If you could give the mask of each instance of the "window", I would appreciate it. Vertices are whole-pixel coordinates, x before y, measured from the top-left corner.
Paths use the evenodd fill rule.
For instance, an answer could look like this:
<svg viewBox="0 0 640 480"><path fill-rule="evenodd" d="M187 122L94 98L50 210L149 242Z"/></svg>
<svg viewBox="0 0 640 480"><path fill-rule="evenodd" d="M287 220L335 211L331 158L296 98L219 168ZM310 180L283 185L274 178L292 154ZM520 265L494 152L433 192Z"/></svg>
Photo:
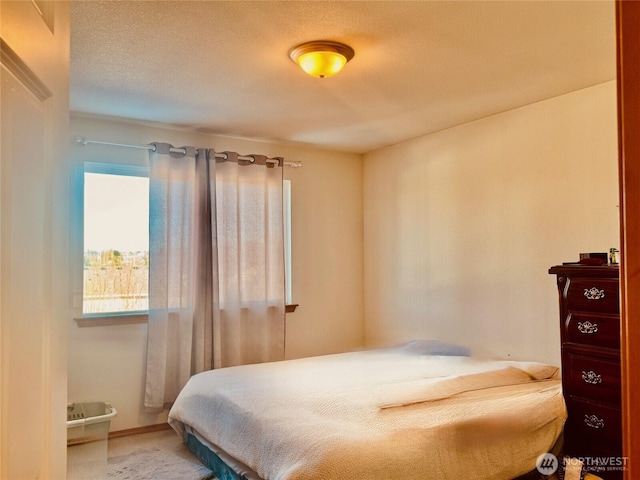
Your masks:
<svg viewBox="0 0 640 480"><path fill-rule="evenodd" d="M283 180L283 193L284 237L285 259L285 304L292 304L292 285L291 278L292 274L291 269L291 257L292 251L291 246L291 180Z"/></svg>
<svg viewBox="0 0 640 480"><path fill-rule="evenodd" d="M84 226L83 299L82 306L83 316L97 316L146 312L148 308L149 240L149 186L148 169L141 167L92 163L85 163L84 174ZM283 189L286 294L285 303L292 304L291 270L291 180L284 180Z"/></svg>
<svg viewBox="0 0 640 480"><path fill-rule="evenodd" d="M83 315L136 312L148 310L149 234L148 222L149 212L149 181L146 168L86 163L84 177L84 251L83 274Z"/></svg>

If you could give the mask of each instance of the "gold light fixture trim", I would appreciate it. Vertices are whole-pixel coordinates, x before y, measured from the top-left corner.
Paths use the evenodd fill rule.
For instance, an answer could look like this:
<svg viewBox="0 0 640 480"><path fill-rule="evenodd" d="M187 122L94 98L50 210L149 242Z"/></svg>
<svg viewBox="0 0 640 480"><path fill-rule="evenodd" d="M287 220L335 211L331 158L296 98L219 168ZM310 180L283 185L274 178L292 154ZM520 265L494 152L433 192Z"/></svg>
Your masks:
<svg viewBox="0 0 640 480"><path fill-rule="evenodd" d="M293 48L289 52L290 58L302 68L307 74L320 78L324 78L332 76L338 73L344 66L349 61L354 57L355 52L351 47L345 44L333 41L325 41L323 40L304 43Z"/></svg>

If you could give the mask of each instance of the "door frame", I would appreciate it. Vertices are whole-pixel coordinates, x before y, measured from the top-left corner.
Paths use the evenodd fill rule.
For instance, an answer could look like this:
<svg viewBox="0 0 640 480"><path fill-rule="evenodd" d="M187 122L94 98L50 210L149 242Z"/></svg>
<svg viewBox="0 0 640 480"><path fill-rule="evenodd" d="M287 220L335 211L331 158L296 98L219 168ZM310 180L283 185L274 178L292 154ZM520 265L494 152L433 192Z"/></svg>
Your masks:
<svg viewBox="0 0 640 480"><path fill-rule="evenodd" d="M620 268L621 298L621 369L622 377L623 453L626 459L625 479L640 478L640 436L631 433L640 433L640 381L638 377L640 370L640 323L636 320L640 317L640 134L640 42L640 38L637 34L637 27L640 23L640 2L634 1L616 0L618 131L620 204L621 264Z"/></svg>

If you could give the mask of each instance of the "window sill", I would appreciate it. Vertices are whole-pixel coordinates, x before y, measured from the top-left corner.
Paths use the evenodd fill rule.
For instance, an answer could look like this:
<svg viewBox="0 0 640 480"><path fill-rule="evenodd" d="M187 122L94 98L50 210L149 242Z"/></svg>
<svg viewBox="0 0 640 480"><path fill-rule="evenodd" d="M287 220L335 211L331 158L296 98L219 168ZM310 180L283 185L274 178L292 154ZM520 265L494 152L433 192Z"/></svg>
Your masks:
<svg viewBox="0 0 640 480"><path fill-rule="evenodd" d="M138 324L144 324L148 323L148 316L147 312L131 312L133 313L103 314L98 314L88 315L74 319L79 327L89 327L115 325Z"/></svg>
<svg viewBox="0 0 640 480"><path fill-rule="evenodd" d="M79 327L90 327L114 325L141 324L145 324L148 323L148 316L147 312L134 312L136 313L98 314L88 315L74 319ZM287 304L285 307L285 313L293 313L300 304Z"/></svg>

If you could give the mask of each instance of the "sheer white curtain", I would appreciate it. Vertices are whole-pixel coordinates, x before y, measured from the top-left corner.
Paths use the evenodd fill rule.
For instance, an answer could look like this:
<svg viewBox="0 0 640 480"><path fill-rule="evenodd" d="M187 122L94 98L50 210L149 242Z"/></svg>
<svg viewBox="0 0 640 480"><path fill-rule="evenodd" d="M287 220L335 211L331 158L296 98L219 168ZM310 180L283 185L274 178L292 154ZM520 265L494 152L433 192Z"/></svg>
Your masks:
<svg viewBox="0 0 640 480"><path fill-rule="evenodd" d="M196 213L196 176L195 149L185 148L186 155L170 152L170 145L158 143L150 158L150 225L149 318L147 340L147 372L144 404L147 409L162 409L164 404L176 396L191 374L191 353L193 322L195 303L195 257L196 237L195 233Z"/></svg>
<svg viewBox="0 0 640 480"><path fill-rule="evenodd" d="M255 163L248 166L232 152L224 152L229 160L216 162L215 175L215 206L219 295L219 322L217 326L219 346L214 349L214 367L219 367L279 360L284 357L284 317L285 313L284 244L282 179L282 168L265 166L266 157L254 155Z"/></svg>
<svg viewBox="0 0 640 480"><path fill-rule="evenodd" d="M176 149L167 144L158 144L150 156L150 248L149 315L147 351L147 373L144 405L147 410L157 410L172 402L191 375L208 369L250 363L279 360L284 357L284 251L282 197L282 167L274 166L263 156L251 154L249 162L233 152L216 153L212 150L183 147Z"/></svg>

